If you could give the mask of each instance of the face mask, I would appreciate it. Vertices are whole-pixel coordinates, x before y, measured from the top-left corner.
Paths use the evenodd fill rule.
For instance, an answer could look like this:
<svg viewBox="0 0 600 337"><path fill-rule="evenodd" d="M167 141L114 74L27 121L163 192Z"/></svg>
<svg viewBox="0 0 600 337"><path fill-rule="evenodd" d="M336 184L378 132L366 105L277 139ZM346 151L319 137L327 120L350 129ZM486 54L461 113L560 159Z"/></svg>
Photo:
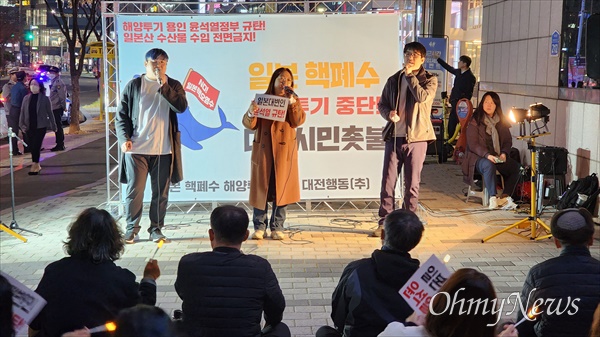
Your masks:
<svg viewBox="0 0 600 337"><path fill-rule="evenodd" d="M37 85L32 85L31 84L30 89L33 94L38 94L40 91L40 87Z"/></svg>
<svg viewBox="0 0 600 337"><path fill-rule="evenodd" d="M49 73L47 76L49 77L47 78L54 79L56 76L56 74Z"/></svg>

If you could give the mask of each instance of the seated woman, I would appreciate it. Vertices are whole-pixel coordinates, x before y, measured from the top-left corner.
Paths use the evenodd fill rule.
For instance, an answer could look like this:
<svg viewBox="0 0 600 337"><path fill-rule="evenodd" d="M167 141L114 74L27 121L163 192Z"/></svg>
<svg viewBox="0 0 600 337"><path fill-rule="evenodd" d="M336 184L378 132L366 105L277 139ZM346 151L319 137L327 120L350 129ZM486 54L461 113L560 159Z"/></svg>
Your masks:
<svg viewBox="0 0 600 337"><path fill-rule="evenodd" d="M466 147L465 158L462 163L462 168L465 181L469 185L473 184L473 178L476 169L483 177L485 188L489 197L489 208L493 209L504 203L504 209L513 209L517 207L513 200L516 195L516 188L521 167L519 163L508 156L512 146L512 137L510 131L510 124L503 115L499 95L494 92L487 92L483 96L466 128ZM503 195L507 199L499 200L496 196L496 170L504 177L504 186Z"/></svg>
<svg viewBox="0 0 600 337"><path fill-rule="evenodd" d="M432 299L429 311L425 317L412 315L406 320L411 323L391 322L378 337L404 336L421 337L463 337L467 336L490 337L495 337L498 310L496 306L497 297L492 282L486 275L471 268L464 268L456 271L450 276ZM518 332L513 325L507 325L497 337L518 337ZM468 306L472 298L476 304L479 300L481 305ZM465 303L464 307L460 306L461 301Z"/></svg>
<svg viewBox="0 0 600 337"><path fill-rule="evenodd" d="M132 307L139 303L154 305L156 301L156 280L161 274L156 260L152 260L145 265L144 276L140 284L136 283L136 276L129 270L119 267L114 262L122 255L124 248L123 234L115 220L107 211L94 208L88 208L82 212L69 228L65 249L69 256L48 265L36 290L47 302L43 309L30 326L29 336L59 336L66 332L89 327L99 326L115 319L121 309Z"/></svg>

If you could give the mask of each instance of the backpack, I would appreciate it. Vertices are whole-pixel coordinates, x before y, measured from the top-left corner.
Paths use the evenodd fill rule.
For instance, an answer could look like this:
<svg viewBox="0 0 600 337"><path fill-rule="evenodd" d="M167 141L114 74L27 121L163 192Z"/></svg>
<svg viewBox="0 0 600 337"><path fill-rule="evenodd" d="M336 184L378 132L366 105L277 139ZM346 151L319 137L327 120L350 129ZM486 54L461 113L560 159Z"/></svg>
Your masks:
<svg viewBox="0 0 600 337"><path fill-rule="evenodd" d="M587 208L593 215L598 195L600 193L599 180L595 172L589 176L572 182L571 182L567 188L567 189L560 198L557 204L557 209L575 208L580 207ZM578 203L579 195L580 194L588 196L586 201Z"/></svg>

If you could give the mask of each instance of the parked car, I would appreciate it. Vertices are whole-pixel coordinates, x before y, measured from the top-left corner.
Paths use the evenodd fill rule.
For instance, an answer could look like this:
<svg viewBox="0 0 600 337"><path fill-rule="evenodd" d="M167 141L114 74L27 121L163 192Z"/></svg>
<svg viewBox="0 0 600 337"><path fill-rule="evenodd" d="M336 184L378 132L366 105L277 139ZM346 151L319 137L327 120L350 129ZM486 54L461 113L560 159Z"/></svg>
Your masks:
<svg viewBox="0 0 600 337"><path fill-rule="evenodd" d="M71 104L70 95L71 94L67 93L66 104L67 107L63 114L62 119L61 117L61 122L63 126L70 125L71 121ZM79 116L79 124L83 123L87 121L87 117L82 113L80 113Z"/></svg>

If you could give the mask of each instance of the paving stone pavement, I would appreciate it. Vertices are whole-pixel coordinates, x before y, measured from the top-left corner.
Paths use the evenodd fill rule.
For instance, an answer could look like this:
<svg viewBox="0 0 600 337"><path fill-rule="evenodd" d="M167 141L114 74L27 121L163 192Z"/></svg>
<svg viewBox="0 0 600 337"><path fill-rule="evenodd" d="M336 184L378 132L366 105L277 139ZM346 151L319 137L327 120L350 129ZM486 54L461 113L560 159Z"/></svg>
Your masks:
<svg viewBox="0 0 600 337"><path fill-rule="evenodd" d="M245 242L242 249L245 253L258 255L268 259L272 264L286 298L287 305L283 320L290 326L293 336L312 336L321 325L330 324L331 295L346 264L353 260L370 256L372 251L380 247L381 240L367 236L376 227L377 203L373 201L355 201L356 209L346 202L312 203L312 211L306 211L294 206L288 213L286 237L283 241L266 240ZM423 262L433 253L441 258L448 254L451 258L447 265L453 270L465 267L475 268L487 274L493 281L500 298L506 298L512 293L519 292L530 266L559 255L551 239L532 241L505 233L485 243L480 243L481 239L526 216L503 210L487 211L475 197L467 204L463 195L465 188L459 166L452 163L436 164L431 156L424 167L421 191L422 217L428 220L423 240L411 254ZM29 242L24 243L0 231L0 269L32 288L36 287L47 264L65 256L62 242L66 239L67 227L82 209L93 206L101 208L106 199L106 181L102 180L96 184L18 207L15 217L21 227L44 233L41 237L23 233ZM167 217L165 234L172 240L159 250L157 256L162 274L158 281L158 305L169 312L182 306L174 288L178 261L184 254L211 250L207 234L209 213L197 207L188 212L189 208L171 204ZM156 245L143 236L141 242L127 246L124 255L116 264L131 269L140 279L146 261L154 252ZM593 256L600 258L598 227L597 226L595 245L591 247ZM98 137L91 133L74 139L68 148L76 146L74 142L84 143L87 137ZM10 207L0 213L5 223L10 217ZM548 223L552 213L551 209L540 217ZM148 228L149 220L143 219L142 229ZM377 163L373 169L381 170Z"/></svg>

